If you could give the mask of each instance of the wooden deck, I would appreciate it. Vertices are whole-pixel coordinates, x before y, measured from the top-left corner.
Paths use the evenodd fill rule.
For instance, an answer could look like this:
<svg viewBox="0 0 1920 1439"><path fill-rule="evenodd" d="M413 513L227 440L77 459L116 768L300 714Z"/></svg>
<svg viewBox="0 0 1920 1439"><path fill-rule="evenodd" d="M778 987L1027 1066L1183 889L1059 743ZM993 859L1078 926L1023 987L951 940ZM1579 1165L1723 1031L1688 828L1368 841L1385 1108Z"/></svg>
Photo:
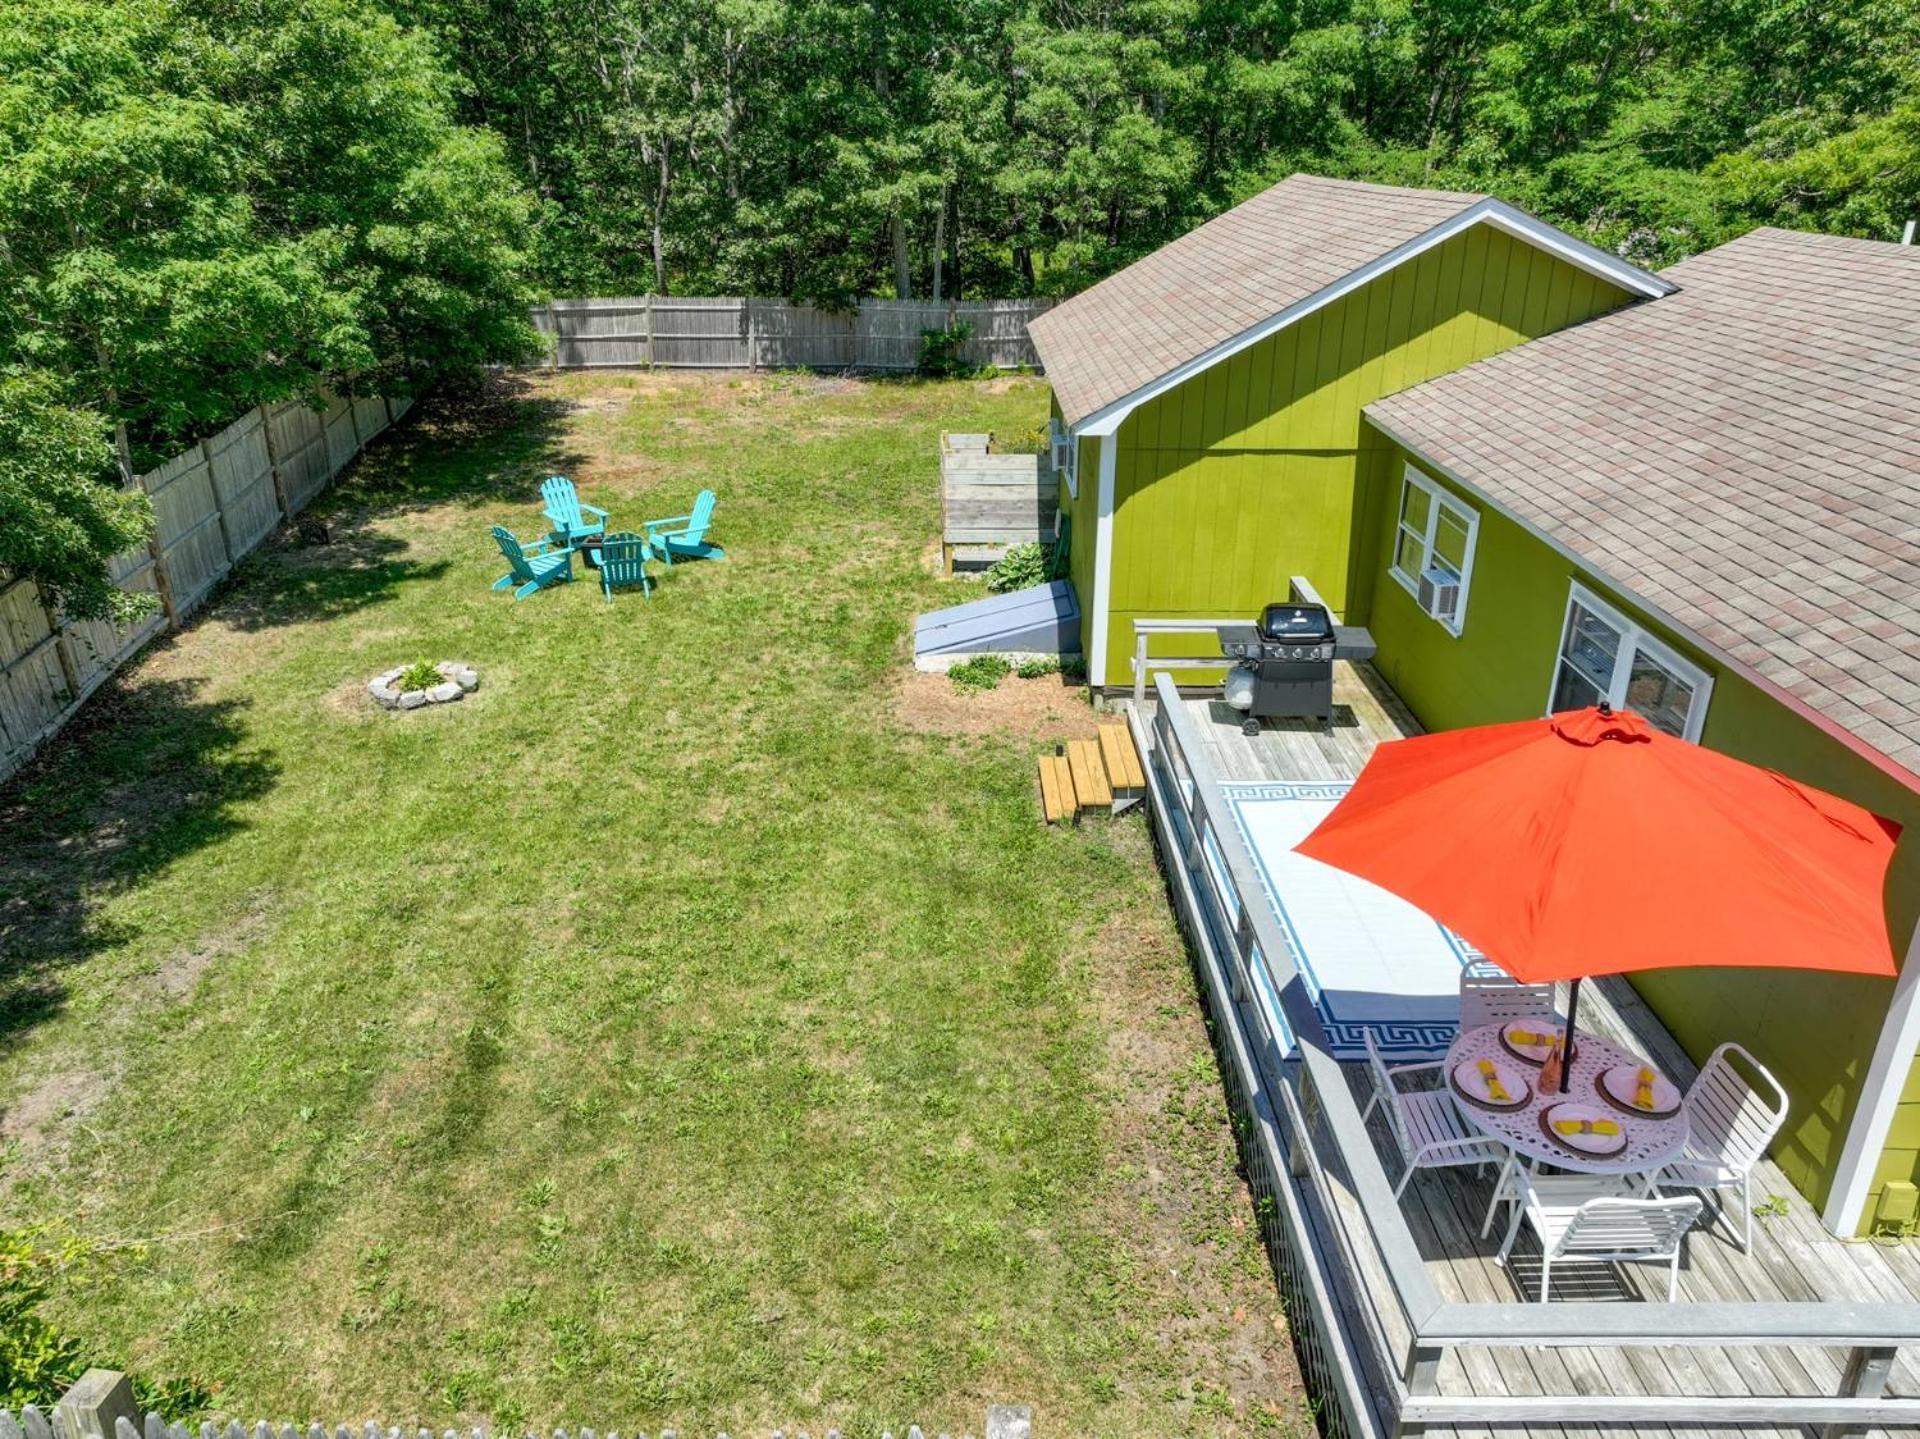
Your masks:
<svg viewBox="0 0 1920 1439"><path fill-rule="evenodd" d="M1449 1347L1439 1361L1433 1392L1455 1396L1596 1395L1831 1396L1842 1392L1846 1349L1798 1346L1585 1348L1579 1347ZM1681 1302L1798 1303L1829 1301L1920 1303L1920 1243L1844 1242L1826 1233L1808 1203L1769 1161L1755 1176L1755 1201L1785 1195L1786 1213L1755 1223L1753 1251L1743 1255L1724 1220L1691 1232L1679 1281ZM1240 716L1214 698L1183 698L1186 716L1215 777L1225 782L1353 778L1379 742L1419 732L1410 714L1370 667L1341 664L1336 671L1336 721L1330 733L1311 723L1269 723L1256 738L1239 733ZM1539 1249L1524 1230L1509 1267L1494 1262L1501 1228L1487 1241L1478 1234L1492 1178L1467 1169L1423 1172L1408 1188L1402 1207L1428 1274L1444 1301L1465 1304L1512 1304L1538 1295ZM1402 1352L1411 1338L1384 1271L1366 1272L1367 1224L1347 1175L1326 1163L1322 1168L1343 1235L1329 1237L1328 1251L1347 1255L1352 1293L1336 1296L1341 1306L1387 1330L1389 1354ZM1645 1055L1684 1087L1695 1071L1691 1061L1624 980L1600 980L1582 989L1582 1021ZM1744 1422L1730 1405L1725 1425L1550 1423L1501 1424L1489 1413L1489 1428L1429 1426L1424 1432L1473 1438L1532 1439L1536 1436L1802 1436L1817 1430ZM1554 1301L1656 1302L1664 1299L1665 1266L1579 1264L1555 1270ZM1920 1352L1901 1349L1886 1392L1889 1396L1920 1397ZM1398 1177L1399 1162L1377 1116L1372 1138L1388 1173ZM1361 1066L1344 1066L1351 1090L1364 1104L1369 1079ZM1849 1432L1876 1435L1917 1431L1869 1428Z"/></svg>

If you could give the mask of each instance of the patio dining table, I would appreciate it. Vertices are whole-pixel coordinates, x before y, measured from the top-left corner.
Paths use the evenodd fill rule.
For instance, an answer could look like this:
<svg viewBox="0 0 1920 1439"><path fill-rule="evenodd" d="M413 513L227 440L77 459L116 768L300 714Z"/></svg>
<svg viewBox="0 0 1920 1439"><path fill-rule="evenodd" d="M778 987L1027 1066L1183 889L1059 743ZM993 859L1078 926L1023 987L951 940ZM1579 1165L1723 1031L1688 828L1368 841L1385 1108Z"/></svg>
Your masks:
<svg viewBox="0 0 1920 1439"><path fill-rule="evenodd" d="M1503 1043L1498 1023L1462 1031L1448 1050L1444 1069L1460 1110L1469 1121L1520 1157L1565 1170L1602 1175L1651 1175L1680 1154L1689 1134L1684 1106L1669 1116L1634 1115L1609 1101L1599 1086L1600 1075L1618 1066L1649 1067L1644 1059L1589 1033L1577 1033L1565 1091L1541 1092L1540 1067L1517 1058ZM1627 1142L1617 1154L1603 1158L1582 1153L1550 1136L1543 1120L1544 1112L1563 1101L1578 1101L1605 1111L1623 1127ZM1493 1109L1463 1093L1450 1077L1459 1062L1493 1059L1524 1076L1533 1091L1527 1103L1511 1109Z"/></svg>

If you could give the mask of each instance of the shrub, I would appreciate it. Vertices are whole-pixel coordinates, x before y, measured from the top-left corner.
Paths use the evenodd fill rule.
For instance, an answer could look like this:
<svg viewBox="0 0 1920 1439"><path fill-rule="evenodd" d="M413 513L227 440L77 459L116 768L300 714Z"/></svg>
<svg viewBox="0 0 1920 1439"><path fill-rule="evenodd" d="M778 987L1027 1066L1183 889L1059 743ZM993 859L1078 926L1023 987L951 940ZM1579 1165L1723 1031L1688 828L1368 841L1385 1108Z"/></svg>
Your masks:
<svg viewBox="0 0 1920 1439"><path fill-rule="evenodd" d="M422 660L408 665L395 682L395 687L402 692L430 689L442 683L445 678L434 664Z"/></svg>
<svg viewBox="0 0 1920 1439"><path fill-rule="evenodd" d="M1004 438L996 435L993 442L994 452L1004 454L1044 454L1049 451L1051 442L1048 428L1043 425L1028 427L1012 433Z"/></svg>
<svg viewBox="0 0 1920 1439"><path fill-rule="evenodd" d="M1002 593L1020 590L1046 583L1050 577L1050 555L1046 548L1034 541L1013 546L986 571L986 586L991 592Z"/></svg>
<svg viewBox="0 0 1920 1439"><path fill-rule="evenodd" d="M0 1230L0 1409L16 1410L29 1403L48 1410L90 1364L119 1368L111 1356L90 1356L79 1338L57 1327L40 1312L57 1276L71 1285L82 1284L107 1256L87 1240L71 1237L57 1239L38 1229ZM136 1372L131 1377L137 1403L143 1411L161 1412L172 1418L185 1418L210 1406L212 1393L194 1381L153 1382Z"/></svg>
<svg viewBox="0 0 1920 1439"><path fill-rule="evenodd" d="M975 692L995 689L1002 679L1012 671L1013 667L1005 657L995 654L980 654L954 665L947 673L958 690Z"/></svg>
<svg viewBox="0 0 1920 1439"><path fill-rule="evenodd" d="M918 368L921 374L941 378L960 378L972 374L974 369L964 357L965 343L973 337L974 329L970 323L958 322L948 328L922 330Z"/></svg>
<svg viewBox="0 0 1920 1439"><path fill-rule="evenodd" d="M1057 657L1045 656L1037 656L1021 661L1015 672L1019 678L1026 679L1040 678L1060 673L1062 667L1061 662Z"/></svg>

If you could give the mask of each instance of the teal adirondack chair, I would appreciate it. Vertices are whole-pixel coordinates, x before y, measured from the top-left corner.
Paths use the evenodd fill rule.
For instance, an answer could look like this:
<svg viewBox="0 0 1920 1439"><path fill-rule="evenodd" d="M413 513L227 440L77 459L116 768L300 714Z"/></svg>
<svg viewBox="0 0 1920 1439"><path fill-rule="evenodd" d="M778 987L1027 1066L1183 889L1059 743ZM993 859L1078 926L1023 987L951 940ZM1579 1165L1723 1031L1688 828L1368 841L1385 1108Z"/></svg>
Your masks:
<svg viewBox="0 0 1920 1439"><path fill-rule="evenodd" d="M492 590L513 588L516 601L552 584L568 582L573 579L572 552L564 547L556 553L549 553L553 540L543 540L525 548L511 532L500 526L493 526L490 531L509 565L509 573L493 583Z"/></svg>
<svg viewBox="0 0 1920 1439"><path fill-rule="evenodd" d="M651 582L646 572L645 565L656 557L646 537L630 532L615 532L604 537L596 546L603 592L608 603L612 602L614 589L638 584L649 601L651 596Z"/></svg>
<svg viewBox="0 0 1920 1439"><path fill-rule="evenodd" d="M608 516L607 511L580 502L571 480L554 474L543 481L541 488L546 517L552 526L551 535L554 542L576 548L586 541L604 533ZM587 515L598 517L590 520Z"/></svg>
<svg viewBox="0 0 1920 1439"><path fill-rule="evenodd" d="M675 557L725 559L725 550L705 540L705 535L711 523L717 499L711 490L703 490L698 494L691 514L645 522L646 538L670 568Z"/></svg>

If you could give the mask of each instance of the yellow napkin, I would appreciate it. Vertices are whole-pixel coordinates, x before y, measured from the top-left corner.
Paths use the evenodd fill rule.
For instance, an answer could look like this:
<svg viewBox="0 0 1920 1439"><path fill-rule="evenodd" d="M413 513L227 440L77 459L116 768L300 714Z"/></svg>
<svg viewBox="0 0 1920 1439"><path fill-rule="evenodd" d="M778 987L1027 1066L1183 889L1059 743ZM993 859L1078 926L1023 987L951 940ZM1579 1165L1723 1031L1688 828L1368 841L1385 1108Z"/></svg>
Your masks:
<svg viewBox="0 0 1920 1439"><path fill-rule="evenodd" d="M1617 1135L1621 1132L1617 1123L1609 1119L1588 1120L1584 1119L1557 1119L1552 1122L1552 1126L1557 1133L1569 1136L1582 1134Z"/></svg>
<svg viewBox="0 0 1920 1439"><path fill-rule="evenodd" d="M1653 1088L1655 1077L1651 1068L1643 1067L1638 1071L1636 1089L1633 1102L1638 1109L1649 1110L1654 1109L1654 1097Z"/></svg>
<svg viewBox="0 0 1920 1439"><path fill-rule="evenodd" d="M1483 1078L1487 1098L1500 1103L1510 1102L1510 1096L1498 1077L1498 1072L1491 1060L1483 1058L1478 1061L1478 1070Z"/></svg>
<svg viewBox="0 0 1920 1439"><path fill-rule="evenodd" d="M1514 1044L1526 1047L1546 1046L1551 1044L1556 1036L1551 1033L1540 1033L1519 1029L1512 1029L1507 1032L1508 1039Z"/></svg>

